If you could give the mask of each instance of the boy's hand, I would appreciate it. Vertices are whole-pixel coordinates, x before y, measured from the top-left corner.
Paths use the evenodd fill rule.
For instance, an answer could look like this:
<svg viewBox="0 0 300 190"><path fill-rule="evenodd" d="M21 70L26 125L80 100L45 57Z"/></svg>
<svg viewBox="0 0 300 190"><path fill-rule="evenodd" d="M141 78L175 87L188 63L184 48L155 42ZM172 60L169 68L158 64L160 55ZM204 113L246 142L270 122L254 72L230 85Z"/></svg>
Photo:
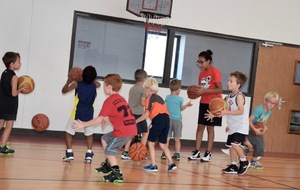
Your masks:
<svg viewBox="0 0 300 190"><path fill-rule="evenodd" d="M29 89L27 85L25 85L21 88L20 89L19 91L22 93L28 93L30 89Z"/></svg>
<svg viewBox="0 0 300 190"><path fill-rule="evenodd" d="M193 105L190 100L186 105L188 107Z"/></svg>
<svg viewBox="0 0 300 190"><path fill-rule="evenodd" d="M265 133L260 130L262 129L256 129L255 127L254 131L256 135L260 135L259 136L264 134Z"/></svg>
<svg viewBox="0 0 300 190"><path fill-rule="evenodd" d="M209 110L206 111L208 112L204 114L204 118L208 119L207 120L207 121L211 120L212 121L215 116L214 117L214 113L213 115Z"/></svg>
<svg viewBox="0 0 300 190"><path fill-rule="evenodd" d="M226 134L229 130L229 128L227 126L225 129Z"/></svg>
<svg viewBox="0 0 300 190"><path fill-rule="evenodd" d="M83 121L77 120L75 120L72 126L73 129L77 129L84 128L84 126L82 122Z"/></svg>

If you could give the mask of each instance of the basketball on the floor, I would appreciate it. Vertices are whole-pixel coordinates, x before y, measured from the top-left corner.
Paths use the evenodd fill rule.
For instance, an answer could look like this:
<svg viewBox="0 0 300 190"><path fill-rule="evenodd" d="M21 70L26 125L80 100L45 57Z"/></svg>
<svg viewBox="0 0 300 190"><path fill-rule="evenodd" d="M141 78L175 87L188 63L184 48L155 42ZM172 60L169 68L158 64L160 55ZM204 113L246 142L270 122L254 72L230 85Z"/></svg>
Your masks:
<svg viewBox="0 0 300 190"><path fill-rule="evenodd" d="M48 116L44 115L46 114L39 113L39 114L34 115L31 122L32 124L33 129L38 132L42 132L46 130L49 126L49 120Z"/></svg>
<svg viewBox="0 0 300 190"><path fill-rule="evenodd" d="M74 81L78 81L77 82L82 80L83 79L82 76L83 71L82 68L78 67L73 67L69 72L68 77Z"/></svg>
<svg viewBox="0 0 300 190"><path fill-rule="evenodd" d="M26 90L22 90L21 93L26 94L30 93L34 90L35 86L34 80L29 76L27 75L23 75L19 77L18 80L18 89L20 89L24 87L26 87Z"/></svg>
<svg viewBox="0 0 300 190"><path fill-rule="evenodd" d="M135 142L137 143L133 143L130 147L128 152L130 157L133 161L139 161L143 160L146 156L148 151L147 152L147 147L140 142Z"/></svg>
<svg viewBox="0 0 300 190"><path fill-rule="evenodd" d="M226 109L227 109L227 103L224 99L220 98L215 98L211 100L209 104L209 111L213 114L215 115L219 113L221 110Z"/></svg>

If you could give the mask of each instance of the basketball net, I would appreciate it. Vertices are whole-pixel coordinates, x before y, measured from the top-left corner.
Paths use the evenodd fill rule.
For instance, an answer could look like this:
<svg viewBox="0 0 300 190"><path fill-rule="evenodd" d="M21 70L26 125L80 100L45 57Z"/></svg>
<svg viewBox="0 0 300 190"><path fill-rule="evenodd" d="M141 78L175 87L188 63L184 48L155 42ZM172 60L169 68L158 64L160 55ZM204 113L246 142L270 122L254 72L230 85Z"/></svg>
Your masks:
<svg viewBox="0 0 300 190"><path fill-rule="evenodd" d="M157 38L163 28L166 24L169 19L169 17L162 16L154 14L141 13L141 17L144 18L145 22L145 27L146 31L150 34L154 34Z"/></svg>

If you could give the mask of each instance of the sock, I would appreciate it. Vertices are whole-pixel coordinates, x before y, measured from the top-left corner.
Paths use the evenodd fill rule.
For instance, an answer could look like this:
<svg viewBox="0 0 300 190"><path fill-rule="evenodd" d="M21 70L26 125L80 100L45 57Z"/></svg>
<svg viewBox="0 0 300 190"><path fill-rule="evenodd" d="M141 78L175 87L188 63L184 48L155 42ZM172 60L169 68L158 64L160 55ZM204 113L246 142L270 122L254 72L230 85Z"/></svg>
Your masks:
<svg viewBox="0 0 300 190"><path fill-rule="evenodd" d="M72 149L67 149L68 154L69 153L73 152Z"/></svg>
<svg viewBox="0 0 300 190"><path fill-rule="evenodd" d="M230 163L233 165L237 165L237 162L234 161Z"/></svg>
<svg viewBox="0 0 300 190"><path fill-rule="evenodd" d="M92 151L93 150L89 149L88 148L87 153L92 153Z"/></svg>
<svg viewBox="0 0 300 190"><path fill-rule="evenodd" d="M242 157L241 159L240 157L240 161L247 161L246 157Z"/></svg>

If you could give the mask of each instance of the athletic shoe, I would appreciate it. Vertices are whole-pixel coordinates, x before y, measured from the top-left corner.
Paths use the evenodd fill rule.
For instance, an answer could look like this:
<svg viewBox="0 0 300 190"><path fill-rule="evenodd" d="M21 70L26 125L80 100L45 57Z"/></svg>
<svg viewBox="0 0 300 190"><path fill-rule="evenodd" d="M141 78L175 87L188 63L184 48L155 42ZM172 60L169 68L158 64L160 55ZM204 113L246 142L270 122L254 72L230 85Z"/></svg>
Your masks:
<svg viewBox="0 0 300 190"><path fill-rule="evenodd" d="M211 152L207 151L206 151L204 156L202 157L200 161L203 162L210 162L212 158Z"/></svg>
<svg viewBox="0 0 300 190"><path fill-rule="evenodd" d="M227 155L230 155L230 151L228 147L227 149L221 149L222 152Z"/></svg>
<svg viewBox="0 0 300 190"><path fill-rule="evenodd" d="M238 169L237 165L232 164L230 165L226 168L222 170L224 172L222 173L231 174L237 174L238 173Z"/></svg>
<svg viewBox="0 0 300 190"><path fill-rule="evenodd" d="M144 169L145 171L156 172L158 171L158 169L157 165L153 165L151 164L149 165L144 167Z"/></svg>
<svg viewBox="0 0 300 190"><path fill-rule="evenodd" d="M108 175L104 176L103 177L103 181L107 182L122 183L123 183L123 176L119 169L114 169L112 168L110 173Z"/></svg>
<svg viewBox="0 0 300 190"><path fill-rule="evenodd" d="M86 152L84 163L91 163L92 161L92 159L94 155L94 153L92 152L88 153L90 152Z"/></svg>
<svg viewBox="0 0 300 190"><path fill-rule="evenodd" d="M172 157L173 160L179 161L180 159L180 153L174 153L174 155Z"/></svg>
<svg viewBox="0 0 300 190"><path fill-rule="evenodd" d="M162 152L161 159L166 160L166 156L164 152Z"/></svg>
<svg viewBox="0 0 300 190"><path fill-rule="evenodd" d="M69 161L74 160L74 153L72 152L67 152L67 150L65 151L66 153L66 155L63 159L64 162L71 162Z"/></svg>
<svg viewBox="0 0 300 190"><path fill-rule="evenodd" d="M200 160L201 159L200 155L200 151L196 150L194 150L193 152L192 150L192 155L187 158L190 160Z"/></svg>
<svg viewBox="0 0 300 190"><path fill-rule="evenodd" d="M168 165L168 172L172 172L172 171L177 169L177 166L173 163L172 163Z"/></svg>
<svg viewBox="0 0 300 190"><path fill-rule="evenodd" d="M250 161L250 167L256 169L263 169L263 166L257 161Z"/></svg>
<svg viewBox="0 0 300 190"><path fill-rule="evenodd" d="M98 173L104 173L102 174L109 173L113 170L112 169L108 160L107 158L104 162L102 162L100 167L99 168L95 168L94 171Z"/></svg>
<svg viewBox="0 0 300 190"><path fill-rule="evenodd" d="M13 155L15 151L12 149L10 149L10 148L7 144L1 147L0 148L0 154L5 155Z"/></svg>
<svg viewBox="0 0 300 190"><path fill-rule="evenodd" d="M121 159L127 160L131 160L131 159L128 152L127 151L123 151L121 155Z"/></svg>
<svg viewBox="0 0 300 190"><path fill-rule="evenodd" d="M245 174L250 165L250 163L247 159L246 161L240 161L240 166L239 167L238 174L241 175Z"/></svg>

